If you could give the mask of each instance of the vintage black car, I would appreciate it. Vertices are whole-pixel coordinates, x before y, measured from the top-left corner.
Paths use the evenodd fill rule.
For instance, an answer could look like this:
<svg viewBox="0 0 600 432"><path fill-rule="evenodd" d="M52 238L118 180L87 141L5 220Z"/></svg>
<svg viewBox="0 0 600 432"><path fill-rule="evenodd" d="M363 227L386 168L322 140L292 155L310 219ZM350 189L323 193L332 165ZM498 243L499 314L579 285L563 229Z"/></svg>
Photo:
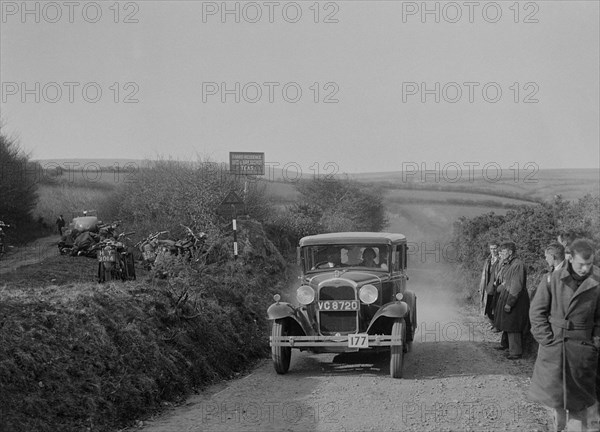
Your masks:
<svg viewBox="0 0 600 432"><path fill-rule="evenodd" d="M320 353L331 352L349 352L363 350L390 351L390 375L394 378L402 378L404 353L409 352L417 323L416 295L407 290L407 243L405 235L394 233L364 232L343 232L315 235L302 238L298 248L298 262L301 268L301 285L297 290L294 304L282 302L279 293L274 296L275 303L268 308L268 318L273 321L270 343L276 373L284 374L289 370L292 348Z"/></svg>

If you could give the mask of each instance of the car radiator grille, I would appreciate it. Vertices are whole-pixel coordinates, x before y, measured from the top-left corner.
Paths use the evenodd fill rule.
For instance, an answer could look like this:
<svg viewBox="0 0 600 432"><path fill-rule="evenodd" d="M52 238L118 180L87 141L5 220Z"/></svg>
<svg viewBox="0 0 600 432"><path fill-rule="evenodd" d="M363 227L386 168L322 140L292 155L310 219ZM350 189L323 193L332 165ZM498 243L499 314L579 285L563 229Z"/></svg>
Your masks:
<svg viewBox="0 0 600 432"><path fill-rule="evenodd" d="M319 294L319 300L356 300L355 290L350 286L325 286L320 289Z"/></svg>
<svg viewBox="0 0 600 432"><path fill-rule="evenodd" d="M322 335L327 335L339 333L352 333L356 332L357 315L358 311L321 311L319 314L320 330ZM356 300L356 296L354 288L350 286L323 286L319 292L319 300Z"/></svg>

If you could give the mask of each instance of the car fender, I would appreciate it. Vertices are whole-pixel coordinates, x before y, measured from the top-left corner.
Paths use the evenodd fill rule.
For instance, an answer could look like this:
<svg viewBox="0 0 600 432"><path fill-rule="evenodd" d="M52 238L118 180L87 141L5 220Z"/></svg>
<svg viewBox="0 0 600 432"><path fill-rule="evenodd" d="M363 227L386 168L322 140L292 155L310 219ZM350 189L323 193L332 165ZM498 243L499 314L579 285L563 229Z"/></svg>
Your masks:
<svg viewBox="0 0 600 432"><path fill-rule="evenodd" d="M376 324L378 320L383 319L397 319L406 317L409 313L409 308L406 302L400 301L393 301L395 302L388 303L382 306L376 313L371 320L367 329L367 333Z"/></svg>
<svg viewBox="0 0 600 432"><path fill-rule="evenodd" d="M303 312L299 309L286 302L278 302L273 304L267 309L268 320L286 319L287 318L296 322L305 336L312 334L310 323Z"/></svg>

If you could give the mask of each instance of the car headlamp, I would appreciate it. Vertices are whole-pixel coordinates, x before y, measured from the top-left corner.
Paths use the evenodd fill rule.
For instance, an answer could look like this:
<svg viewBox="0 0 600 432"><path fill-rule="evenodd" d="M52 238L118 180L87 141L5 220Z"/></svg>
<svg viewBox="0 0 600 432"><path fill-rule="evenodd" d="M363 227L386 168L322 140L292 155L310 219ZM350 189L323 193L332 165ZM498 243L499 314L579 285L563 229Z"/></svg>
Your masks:
<svg viewBox="0 0 600 432"><path fill-rule="evenodd" d="M372 304L377 300L378 296L378 290L374 285L368 284L361 287L359 293L359 297L362 302L366 304Z"/></svg>
<svg viewBox="0 0 600 432"><path fill-rule="evenodd" d="M297 290L297 294L296 296L299 303L303 305L307 305L313 302L315 298L315 292L313 288L307 285L301 285Z"/></svg>

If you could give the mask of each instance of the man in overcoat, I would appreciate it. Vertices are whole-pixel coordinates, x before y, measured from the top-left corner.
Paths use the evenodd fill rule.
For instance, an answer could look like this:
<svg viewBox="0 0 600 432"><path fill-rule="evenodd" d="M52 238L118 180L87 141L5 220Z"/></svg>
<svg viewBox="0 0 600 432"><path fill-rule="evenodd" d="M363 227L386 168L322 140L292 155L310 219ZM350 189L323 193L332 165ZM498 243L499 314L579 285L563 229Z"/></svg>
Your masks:
<svg viewBox="0 0 600 432"><path fill-rule="evenodd" d="M545 259L549 267L549 271L543 275L538 285L531 290L529 294L530 298L530 303L541 284L549 284L552 274L556 271L560 272L561 268L566 265L565 256L565 251L563 246L559 243L551 243L545 250Z"/></svg>
<svg viewBox="0 0 600 432"><path fill-rule="evenodd" d="M509 354L507 358L513 360L521 358L523 353L523 335L529 328L529 297L526 286L526 270L524 264L516 255L516 246L514 242L503 242L499 248L499 255L502 260L497 278L498 288L496 293L498 297L495 310L494 327L503 332L501 345L498 349L504 349L508 348Z"/></svg>
<svg viewBox="0 0 600 432"><path fill-rule="evenodd" d="M552 274L550 284L540 286L533 300L530 311L531 331L539 346L530 389L530 396L533 400L555 409L555 430L563 430L566 425L567 410L570 417L587 423L586 409L596 403L596 379L598 360L598 344L594 345L594 337L600 336L600 269L593 265L594 258L592 245L587 240L577 239L571 243L570 248L572 253L566 266Z"/></svg>
<svg viewBox="0 0 600 432"><path fill-rule="evenodd" d="M496 270L499 263L498 246L497 242L493 241L489 243L489 248L490 254L486 260L482 271L479 288L481 307L483 315L487 316L493 326L494 318L494 297L496 290L494 283L496 275Z"/></svg>

